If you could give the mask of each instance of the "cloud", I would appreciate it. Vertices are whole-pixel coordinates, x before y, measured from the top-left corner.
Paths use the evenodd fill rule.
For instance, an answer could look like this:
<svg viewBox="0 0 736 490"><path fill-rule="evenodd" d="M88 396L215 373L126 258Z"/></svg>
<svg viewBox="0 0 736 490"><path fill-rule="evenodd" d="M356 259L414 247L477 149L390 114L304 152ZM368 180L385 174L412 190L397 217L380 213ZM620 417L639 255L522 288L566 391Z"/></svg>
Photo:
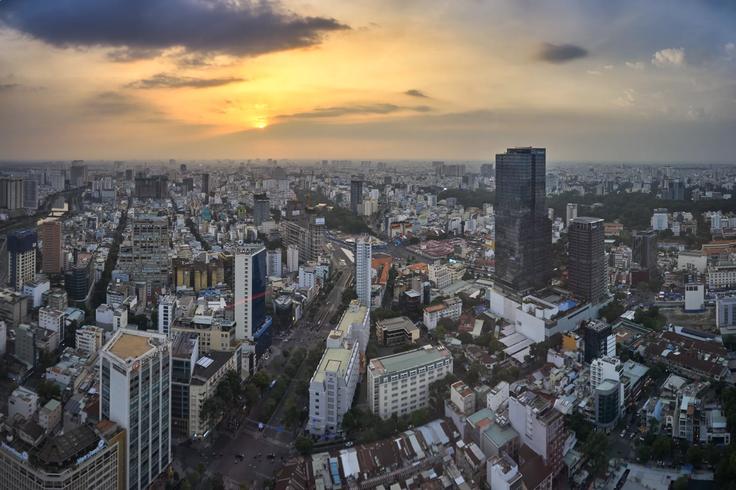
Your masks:
<svg viewBox="0 0 736 490"><path fill-rule="evenodd" d="M628 68L636 70L642 70L646 67L644 63L640 61L632 62L627 61L625 64Z"/></svg>
<svg viewBox="0 0 736 490"><path fill-rule="evenodd" d="M335 117L354 115L383 115L400 112L428 112L433 111L431 107L424 105L408 107L385 103L377 103L373 104L360 104L343 106L319 107L309 111L298 113L277 116L280 118L287 119L337 118Z"/></svg>
<svg viewBox="0 0 736 490"><path fill-rule="evenodd" d="M585 49L579 46L571 44L558 44L544 43L539 49L536 55L536 59L547 62L556 64L563 63L588 56L588 51Z"/></svg>
<svg viewBox="0 0 736 490"><path fill-rule="evenodd" d="M201 78L185 77L160 73L148 78L129 83L126 87L137 89L183 88L207 88L220 86L246 81L241 78L232 77L216 78Z"/></svg>
<svg viewBox="0 0 736 490"><path fill-rule="evenodd" d="M106 58L111 61L121 63L139 61L139 60L155 58L161 55L163 50L159 49L135 48L123 47L121 48L117 48L107 53Z"/></svg>
<svg viewBox="0 0 736 490"><path fill-rule="evenodd" d="M148 108L137 99L128 95L118 92L109 91L96 94L86 101L84 108L86 113L98 116L118 116L139 114L148 112Z"/></svg>
<svg viewBox="0 0 736 490"><path fill-rule="evenodd" d="M731 42L726 44L725 44L724 48L726 55L729 59L733 59L736 58L736 43Z"/></svg>
<svg viewBox="0 0 736 490"><path fill-rule="evenodd" d="M411 89L404 92L404 94L408 96L420 98L429 98L429 96L422 91L417 89Z"/></svg>
<svg viewBox="0 0 736 490"><path fill-rule="evenodd" d="M2 92L11 90L17 88L19 85L15 83L0 83L0 93Z"/></svg>
<svg viewBox="0 0 736 490"><path fill-rule="evenodd" d="M652 64L659 67L672 66L680 66L684 64L685 60L685 53L684 48L666 48L655 53L652 59Z"/></svg>
<svg viewBox="0 0 736 490"><path fill-rule="evenodd" d="M631 107L635 105L637 100L637 92L633 89L626 89L622 95L615 100L615 104L621 107Z"/></svg>
<svg viewBox="0 0 736 490"><path fill-rule="evenodd" d="M110 54L112 60L127 61L159 55L161 50L172 48L183 48L186 52L217 53L246 56L315 45L320 43L324 34L349 28L332 18L299 15L283 7L280 1L182 0L24 0L5 2L0 10L0 23L56 47L92 47L99 46L120 48Z"/></svg>

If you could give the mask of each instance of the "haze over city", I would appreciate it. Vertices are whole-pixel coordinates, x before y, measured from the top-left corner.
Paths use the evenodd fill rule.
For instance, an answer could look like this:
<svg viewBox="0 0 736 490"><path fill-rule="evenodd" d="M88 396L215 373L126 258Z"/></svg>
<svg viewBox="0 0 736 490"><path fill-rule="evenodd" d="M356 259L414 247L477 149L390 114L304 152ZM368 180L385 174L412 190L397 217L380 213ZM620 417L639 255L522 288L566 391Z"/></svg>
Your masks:
<svg viewBox="0 0 736 490"><path fill-rule="evenodd" d="M632 161L733 163L730 139L736 131L736 7L729 1L520 1L516 0L460 1L195 1L6 0L0 3L0 143L4 159L303 158L431 158L483 160L511 145L548 146L551 161Z"/></svg>

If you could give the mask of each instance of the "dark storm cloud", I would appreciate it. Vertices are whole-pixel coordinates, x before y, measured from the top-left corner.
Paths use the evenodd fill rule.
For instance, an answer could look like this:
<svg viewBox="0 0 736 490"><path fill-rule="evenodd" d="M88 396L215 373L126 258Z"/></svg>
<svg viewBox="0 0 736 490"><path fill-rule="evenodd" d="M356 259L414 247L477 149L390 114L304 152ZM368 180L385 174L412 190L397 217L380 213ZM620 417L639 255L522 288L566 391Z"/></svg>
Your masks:
<svg viewBox="0 0 736 490"><path fill-rule="evenodd" d="M540 48L536 56L538 60L554 63L563 63L588 56L588 51L585 49L579 46L571 44L562 44L558 45L549 43L544 43Z"/></svg>
<svg viewBox="0 0 736 490"><path fill-rule="evenodd" d="M382 115L408 111L413 112L428 112L433 109L428 106L418 106L408 107L385 103L377 103L373 104L360 104L344 106L320 107L314 109L310 111L279 116L280 118L289 119L332 118L351 115L369 115L373 114Z"/></svg>
<svg viewBox="0 0 736 490"><path fill-rule="evenodd" d="M151 77L133 82L127 85L128 88L141 89L178 88L205 88L216 87L244 81L244 79L232 77L218 78L199 78L176 76L163 73L159 73Z"/></svg>
<svg viewBox="0 0 736 490"><path fill-rule="evenodd" d="M136 59L143 55L156 56L160 50L179 46L190 52L224 53L238 56L259 54L319 44L324 33L349 28L331 17L301 16L284 8L278 1L253 1L235 2L223 0L203 1L199 0L6 0L0 9L0 23L52 45L60 47L101 46L130 49L112 53L112 59Z"/></svg>
<svg viewBox="0 0 736 490"><path fill-rule="evenodd" d="M408 96L420 98L428 98L430 97L423 92L423 91L416 89L411 89L404 92L404 94Z"/></svg>
<svg viewBox="0 0 736 490"><path fill-rule="evenodd" d="M161 54L162 50L158 49L136 48L122 47L107 53L107 57L110 61L123 63L126 62L138 61L138 60L154 58Z"/></svg>

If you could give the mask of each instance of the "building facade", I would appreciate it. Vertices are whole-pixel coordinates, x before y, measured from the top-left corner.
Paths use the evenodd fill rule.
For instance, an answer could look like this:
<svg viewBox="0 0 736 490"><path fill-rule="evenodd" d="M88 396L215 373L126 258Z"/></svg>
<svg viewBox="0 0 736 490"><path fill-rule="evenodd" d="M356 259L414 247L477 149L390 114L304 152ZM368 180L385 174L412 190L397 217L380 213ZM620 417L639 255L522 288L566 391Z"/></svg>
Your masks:
<svg viewBox="0 0 736 490"><path fill-rule="evenodd" d="M365 306L370 308L371 302L372 266L372 246L369 237L361 237L355 241L355 283L357 298L361 305Z"/></svg>
<svg viewBox="0 0 736 490"><path fill-rule="evenodd" d="M601 218L575 217L568 225L568 287L577 297L597 304L607 296L607 269L605 260L604 239L604 222Z"/></svg>
<svg viewBox="0 0 736 490"><path fill-rule="evenodd" d="M237 340L248 340L256 345L256 355L260 356L271 344L271 317L266 315L266 296L267 280L266 249L261 245L248 245L239 249L235 255L234 262L234 317L236 325L235 336Z"/></svg>

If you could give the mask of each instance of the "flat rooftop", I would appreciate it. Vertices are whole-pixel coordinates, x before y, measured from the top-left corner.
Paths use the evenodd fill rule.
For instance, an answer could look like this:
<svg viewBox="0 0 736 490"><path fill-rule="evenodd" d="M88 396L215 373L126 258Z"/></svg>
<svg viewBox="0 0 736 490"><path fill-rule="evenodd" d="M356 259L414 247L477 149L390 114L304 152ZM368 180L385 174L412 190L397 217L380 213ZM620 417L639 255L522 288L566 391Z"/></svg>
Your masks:
<svg viewBox="0 0 736 490"><path fill-rule="evenodd" d="M346 372L352 353L352 349L336 348L329 348L326 349L318 366L312 378L312 381L319 382L324 382L326 372L338 372L341 376Z"/></svg>
<svg viewBox="0 0 736 490"><path fill-rule="evenodd" d="M369 369L377 374L399 372L416 367L447 359L451 357L450 352L445 348L428 345L417 349L401 353L373 359L370 362Z"/></svg>
<svg viewBox="0 0 736 490"><path fill-rule="evenodd" d="M134 358L141 357L151 350L154 346L151 342L151 337L145 335L130 333L120 329L120 335L112 341L107 350L121 359Z"/></svg>

